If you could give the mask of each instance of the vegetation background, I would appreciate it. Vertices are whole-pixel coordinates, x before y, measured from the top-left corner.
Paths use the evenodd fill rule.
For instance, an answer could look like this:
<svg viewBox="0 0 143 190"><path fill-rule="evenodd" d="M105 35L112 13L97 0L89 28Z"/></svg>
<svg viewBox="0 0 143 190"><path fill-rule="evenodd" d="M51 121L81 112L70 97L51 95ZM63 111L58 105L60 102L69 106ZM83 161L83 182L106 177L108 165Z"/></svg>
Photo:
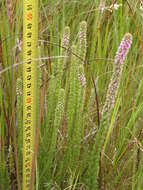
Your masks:
<svg viewBox="0 0 143 190"><path fill-rule="evenodd" d="M138 0L61 0L39 0L39 30L37 66L38 74L37 103L37 127L40 131L39 142L34 189L39 190L94 190L98 189L109 190L143 190L143 130L142 128L143 118L143 12L142 1ZM22 35L22 0L0 0L0 190L20 190L22 185L22 137L23 133L22 116L22 46L23 42ZM124 66L121 79L119 82L120 86L111 113L103 115L102 110L105 104L107 95L107 89L114 71L114 59L118 48L125 33L130 33L133 37L132 45L128 54L124 62Z"/></svg>

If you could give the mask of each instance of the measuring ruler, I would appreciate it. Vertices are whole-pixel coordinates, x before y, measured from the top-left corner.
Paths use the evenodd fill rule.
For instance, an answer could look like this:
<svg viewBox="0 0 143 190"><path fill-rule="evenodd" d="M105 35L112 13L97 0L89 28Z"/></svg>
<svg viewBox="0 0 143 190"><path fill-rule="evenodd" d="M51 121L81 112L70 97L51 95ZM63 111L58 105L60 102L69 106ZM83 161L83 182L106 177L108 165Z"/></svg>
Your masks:
<svg viewBox="0 0 143 190"><path fill-rule="evenodd" d="M23 62L24 60L23 67L23 190L30 190L31 171L32 167L33 149L35 132L36 126L35 128L36 122L36 102L37 70L37 63L36 59L37 55L38 35L38 0L23 0Z"/></svg>

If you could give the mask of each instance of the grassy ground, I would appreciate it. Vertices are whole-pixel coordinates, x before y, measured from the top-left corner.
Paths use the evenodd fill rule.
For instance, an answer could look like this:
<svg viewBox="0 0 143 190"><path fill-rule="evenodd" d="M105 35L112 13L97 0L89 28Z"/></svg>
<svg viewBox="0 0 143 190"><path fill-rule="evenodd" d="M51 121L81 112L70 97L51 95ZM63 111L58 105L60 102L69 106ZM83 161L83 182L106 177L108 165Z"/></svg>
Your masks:
<svg viewBox="0 0 143 190"><path fill-rule="evenodd" d="M143 190L143 132L142 128L143 118L143 42L142 38L143 34L142 30L143 26L142 18L143 12L141 8L139 0L98 0L83 0L77 1L61 0L39 0L39 32L38 59L38 79L37 102L41 105L37 107L37 122L40 129L38 156L36 167L35 184L34 189L39 190L97 190ZM8 1L1 0L0 3L0 190L20 190L22 185L22 83L22 1L18 0ZM103 114L102 111L106 103L108 88L111 77L116 75L114 67L115 63L114 59L118 48L125 33L129 33L133 36L133 41L129 52L124 61L124 66L119 80L117 76L117 81L119 86L112 109L107 111ZM108 102L109 108L113 102ZM102 8L105 1L105 9ZM115 7L117 3L120 7Z"/></svg>

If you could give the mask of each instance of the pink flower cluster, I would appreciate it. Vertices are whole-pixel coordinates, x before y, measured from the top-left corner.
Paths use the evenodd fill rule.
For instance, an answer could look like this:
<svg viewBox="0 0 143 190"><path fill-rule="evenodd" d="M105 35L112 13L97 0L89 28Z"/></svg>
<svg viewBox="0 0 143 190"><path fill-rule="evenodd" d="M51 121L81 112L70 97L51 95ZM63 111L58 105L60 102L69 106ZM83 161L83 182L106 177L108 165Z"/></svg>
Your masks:
<svg viewBox="0 0 143 190"><path fill-rule="evenodd" d="M117 51L115 58L115 65L117 63L121 63L122 64L126 56L127 55L132 43L132 35L130 33L126 33L122 40L120 45Z"/></svg>
<svg viewBox="0 0 143 190"><path fill-rule="evenodd" d="M126 33L124 36L118 49L115 58L115 64L113 66L113 73L111 77L107 92L106 97L105 103L104 104L102 112L102 115L104 115L104 113L110 113L112 110L115 104L115 100L117 95L120 84L121 76L122 76L123 66L124 60L127 55L128 52L131 46L132 42L132 35L130 33Z"/></svg>

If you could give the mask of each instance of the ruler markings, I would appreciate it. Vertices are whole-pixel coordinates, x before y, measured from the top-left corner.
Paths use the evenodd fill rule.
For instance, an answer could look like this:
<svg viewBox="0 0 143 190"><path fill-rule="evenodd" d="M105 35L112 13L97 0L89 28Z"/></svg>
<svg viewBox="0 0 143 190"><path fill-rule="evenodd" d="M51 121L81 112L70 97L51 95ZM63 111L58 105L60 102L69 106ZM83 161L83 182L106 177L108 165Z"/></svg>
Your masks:
<svg viewBox="0 0 143 190"><path fill-rule="evenodd" d="M30 186L31 172L32 162L33 152L34 138L34 134L36 122L36 100L37 72L36 74L37 68L37 62L35 61L37 54L38 31L38 0L23 0L23 59L25 64L23 64L23 190L29 190Z"/></svg>

